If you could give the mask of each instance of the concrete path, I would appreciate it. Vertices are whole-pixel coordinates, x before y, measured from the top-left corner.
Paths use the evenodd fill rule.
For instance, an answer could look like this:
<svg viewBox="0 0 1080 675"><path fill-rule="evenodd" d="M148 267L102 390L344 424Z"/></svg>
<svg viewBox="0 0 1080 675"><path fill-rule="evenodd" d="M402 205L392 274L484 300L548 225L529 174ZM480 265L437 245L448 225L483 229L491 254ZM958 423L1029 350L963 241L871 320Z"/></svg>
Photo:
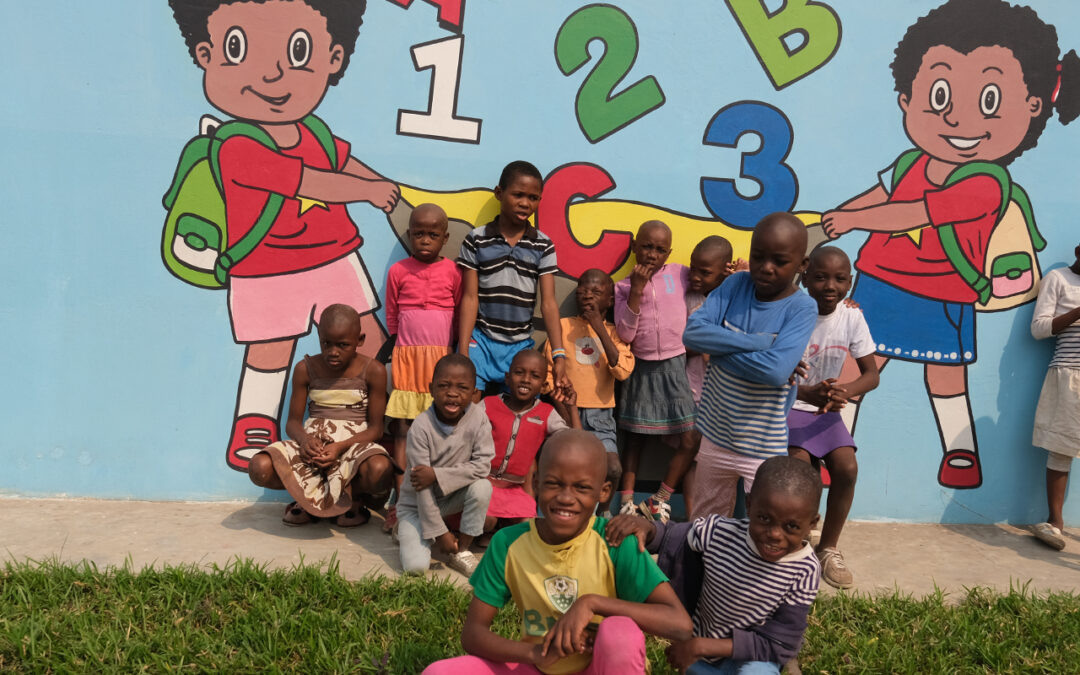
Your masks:
<svg viewBox="0 0 1080 675"><path fill-rule="evenodd" d="M354 579L367 574L396 574L399 568L397 547L382 530L379 516L360 528L342 529L324 522L293 528L281 523L283 503L205 503L34 499L0 499L5 516L0 521L0 551L7 560L91 561L101 567L130 563L135 570L148 565L225 565L237 558L250 558L275 568L337 560L342 575ZM965 587L986 586L1002 591L1029 581L1031 590L1080 592L1080 528L1067 530L1068 545L1062 553L1052 551L1021 529L1006 525L950 525L855 522L846 526L842 542L845 556L856 577L856 590L871 593L899 591L919 596L932 592L935 585L953 595L963 595ZM444 568L433 573L460 581L463 577Z"/></svg>

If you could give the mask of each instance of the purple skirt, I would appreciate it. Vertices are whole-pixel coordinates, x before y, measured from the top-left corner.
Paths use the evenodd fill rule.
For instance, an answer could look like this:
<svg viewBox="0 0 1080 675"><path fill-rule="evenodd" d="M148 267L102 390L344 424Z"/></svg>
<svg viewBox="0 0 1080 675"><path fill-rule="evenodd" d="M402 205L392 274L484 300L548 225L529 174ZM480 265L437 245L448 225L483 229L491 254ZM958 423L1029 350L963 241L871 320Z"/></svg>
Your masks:
<svg viewBox="0 0 1080 675"><path fill-rule="evenodd" d="M788 417L789 435L788 446L803 448L811 455L818 458L823 458L835 449L842 447L856 447L852 437L843 421L839 412L830 412L820 415L792 408Z"/></svg>

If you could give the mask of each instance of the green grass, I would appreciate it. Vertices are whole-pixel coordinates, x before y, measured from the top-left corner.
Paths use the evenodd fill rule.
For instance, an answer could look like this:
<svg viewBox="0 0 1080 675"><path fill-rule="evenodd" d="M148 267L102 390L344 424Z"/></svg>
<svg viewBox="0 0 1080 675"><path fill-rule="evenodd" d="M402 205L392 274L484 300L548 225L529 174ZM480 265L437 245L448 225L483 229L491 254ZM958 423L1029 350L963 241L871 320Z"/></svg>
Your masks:
<svg viewBox="0 0 1080 675"><path fill-rule="evenodd" d="M344 581L332 563L275 572L247 561L221 568L111 569L56 564L7 564L0 572L0 672L186 672L417 673L432 660L460 653L458 637L469 595L457 586L437 580L370 578L355 582ZM1005 596L974 589L956 603L939 594L922 599L888 596L823 595L815 605L800 661L804 673L918 672L927 673L1063 673L1080 671L1080 596L1064 594L1037 596L1018 588ZM649 652L654 674L671 672L663 662L663 643L650 639ZM508 608L497 615L496 629L507 637L517 634L516 618Z"/></svg>

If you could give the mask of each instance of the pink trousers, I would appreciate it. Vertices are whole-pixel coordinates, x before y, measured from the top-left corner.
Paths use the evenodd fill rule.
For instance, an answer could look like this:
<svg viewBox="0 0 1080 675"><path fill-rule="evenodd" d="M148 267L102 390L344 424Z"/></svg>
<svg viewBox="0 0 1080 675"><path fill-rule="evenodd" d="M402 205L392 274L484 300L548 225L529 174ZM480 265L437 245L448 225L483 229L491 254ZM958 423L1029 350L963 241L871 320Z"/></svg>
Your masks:
<svg viewBox="0 0 1080 675"><path fill-rule="evenodd" d="M645 641L643 633L631 618L620 616L604 618L599 625L594 643L592 659L590 665L580 672L586 675L631 675L645 672L646 662ZM435 662L423 671L423 675L459 675L463 673L470 675L525 675L542 674L539 670L531 664L499 663L469 655Z"/></svg>

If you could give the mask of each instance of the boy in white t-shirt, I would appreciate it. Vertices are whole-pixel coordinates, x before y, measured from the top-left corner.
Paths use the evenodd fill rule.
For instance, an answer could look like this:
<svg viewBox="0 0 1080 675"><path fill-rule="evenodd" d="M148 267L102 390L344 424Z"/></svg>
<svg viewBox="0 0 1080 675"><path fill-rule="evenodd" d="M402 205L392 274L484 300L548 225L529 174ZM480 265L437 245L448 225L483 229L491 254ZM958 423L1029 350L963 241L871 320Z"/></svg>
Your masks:
<svg viewBox="0 0 1080 675"><path fill-rule="evenodd" d="M818 319L803 357L807 374L798 377L797 399L789 415L789 454L810 463L823 460L831 478L822 533L816 551L822 565L822 578L833 587L848 588L853 584L853 576L837 547L840 534L852 504L857 473L854 441L839 411L850 397L858 396L878 386L878 368L874 355L876 348L861 310L840 303L850 290L852 280L849 258L840 248L828 246L815 249L810 256L803 284L818 306ZM849 354L858 364L860 376L851 382L838 384L837 379Z"/></svg>

